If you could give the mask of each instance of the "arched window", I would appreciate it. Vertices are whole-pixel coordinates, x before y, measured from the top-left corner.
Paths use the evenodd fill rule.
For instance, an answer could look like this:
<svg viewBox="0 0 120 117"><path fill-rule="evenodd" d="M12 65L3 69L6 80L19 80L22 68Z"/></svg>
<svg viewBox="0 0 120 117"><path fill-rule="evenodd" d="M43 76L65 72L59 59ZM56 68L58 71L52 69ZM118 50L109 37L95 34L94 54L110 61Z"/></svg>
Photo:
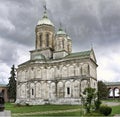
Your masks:
<svg viewBox="0 0 120 117"><path fill-rule="evenodd" d="M42 47L42 34L40 34L40 47Z"/></svg>
<svg viewBox="0 0 120 117"><path fill-rule="evenodd" d="M32 95L34 95L34 89L32 89Z"/></svg>
<svg viewBox="0 0 120 117"><path fill-rule="evenodd" d="M64 50L64 40L62 40L62 45Z"/></svg>
<svg viewBox="0 0 120 117"><path fill-rule="evenodd" d="M46 34L46 46L49 47L49 34Z"/></svg>

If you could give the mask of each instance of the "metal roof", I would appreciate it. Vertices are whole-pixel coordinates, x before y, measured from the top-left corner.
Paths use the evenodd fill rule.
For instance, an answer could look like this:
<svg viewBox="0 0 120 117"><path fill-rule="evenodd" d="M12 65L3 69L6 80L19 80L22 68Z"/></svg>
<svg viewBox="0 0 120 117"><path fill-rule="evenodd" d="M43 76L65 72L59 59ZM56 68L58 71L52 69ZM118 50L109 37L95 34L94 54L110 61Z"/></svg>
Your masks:
<svg viewBox="0 0 120 117"><path fill-rule="evenodd" d="M44 16L42 17L43 18L38 21L37 25L44 25L42 24L49 25L54 26L54 25L50 20L47 15L46 10L44 13Z"/></svg>
<svg viewBox="0 0 120 117"><path fill-rule="evenodd" d="M80 52L72 53L66 56L65 58L69 58L78 57L89 57L91 52L91 50L87 51Z"/></svg>

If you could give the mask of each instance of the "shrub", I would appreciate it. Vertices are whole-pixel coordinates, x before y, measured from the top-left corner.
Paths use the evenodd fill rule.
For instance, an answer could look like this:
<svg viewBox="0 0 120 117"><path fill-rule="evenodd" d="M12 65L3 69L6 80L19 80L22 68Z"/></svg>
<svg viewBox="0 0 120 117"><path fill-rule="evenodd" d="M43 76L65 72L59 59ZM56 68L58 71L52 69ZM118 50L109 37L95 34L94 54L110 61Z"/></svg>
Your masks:
<svg viewBox="0 0 120 117"><path fill-rule="evenodd" d="M101 103L101 101L97 99L95 102L95 110L99 110Z"/></svg>
<svg viewBox="0 0 120 117"><path fill-rule="evenodd" d="M100 109L100 113L104 114L106 116L110 115L112 111L112 108L106 105L102 105L102 107L101 105L99 111Z"/></svg>

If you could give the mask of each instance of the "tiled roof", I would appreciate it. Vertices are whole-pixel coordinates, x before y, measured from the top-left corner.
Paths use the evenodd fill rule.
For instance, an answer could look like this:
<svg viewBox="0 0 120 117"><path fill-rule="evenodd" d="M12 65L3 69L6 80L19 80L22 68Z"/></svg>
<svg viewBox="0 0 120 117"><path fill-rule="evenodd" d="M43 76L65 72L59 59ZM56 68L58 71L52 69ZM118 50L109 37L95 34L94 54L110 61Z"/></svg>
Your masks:
<svg viewBox="0 0 120 117"><path fill-rule="evenodd" d="M89 57L91 52L91 50L87 51L80 52L72 53L66 56L65 58L69 58L78 57Z"/></svg>

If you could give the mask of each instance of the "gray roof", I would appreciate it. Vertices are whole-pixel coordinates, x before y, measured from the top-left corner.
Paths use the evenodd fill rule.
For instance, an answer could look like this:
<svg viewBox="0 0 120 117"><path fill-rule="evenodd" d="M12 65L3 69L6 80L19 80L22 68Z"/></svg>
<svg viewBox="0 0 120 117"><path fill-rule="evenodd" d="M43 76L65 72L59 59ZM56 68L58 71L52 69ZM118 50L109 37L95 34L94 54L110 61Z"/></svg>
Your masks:
<svg viewBox="0 0 120 117"><path fill-rule="evenodd" d="M109 86L110 85L120 85L120 82L105 82L104 81L105 85Z"/></svg>

